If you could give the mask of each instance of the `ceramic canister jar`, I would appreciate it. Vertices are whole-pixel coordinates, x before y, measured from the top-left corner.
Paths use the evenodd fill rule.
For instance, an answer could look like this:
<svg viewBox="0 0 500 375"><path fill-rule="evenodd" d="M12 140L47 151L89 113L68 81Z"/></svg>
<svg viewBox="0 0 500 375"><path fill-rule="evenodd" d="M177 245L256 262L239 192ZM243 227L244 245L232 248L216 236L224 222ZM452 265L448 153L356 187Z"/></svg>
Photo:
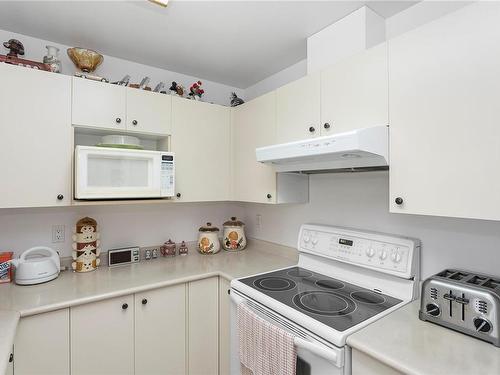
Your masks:
<svg viewBox="0 0 500 375"><path fill-rule="evenodd" d="M199 228L198 247L199 252L203 254L214 254L220 251L220 244L218 236L219 230L217 227L212 226L212 224L208 222L206 225Z"/></svg>
<svg viewBox="0 0 500 375"><path fill-rule="evenodd" d="M247 243L245 234L244 229L244 223L240 221L235 217L231 217L231 220L227 221L223 224L223 246L225 250L231 251L235 251L242 250L246 247Z"/></svg>

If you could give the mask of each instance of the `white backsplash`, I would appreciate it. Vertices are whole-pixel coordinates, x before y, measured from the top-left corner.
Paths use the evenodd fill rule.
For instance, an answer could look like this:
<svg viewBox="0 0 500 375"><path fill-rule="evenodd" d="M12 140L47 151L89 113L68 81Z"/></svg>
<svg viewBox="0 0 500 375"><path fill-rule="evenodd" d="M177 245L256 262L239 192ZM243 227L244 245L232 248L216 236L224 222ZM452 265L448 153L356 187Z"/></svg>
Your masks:
<svg viewBox="0 0 500 375"><path fill-rule="evenodd" d="M300 225L305 222L358 228L415 237L422 241L422 276L427 277L447 267L462 268L500 276L500 222L437 217L417 215L391 214L388 210L388 172L364 172L366 173L311 175L310 180L310 204L277 206L248 204L241 204L249 236L260 239L295 247ZM256 226L256 217L261 214L261 229Z"/></svg>

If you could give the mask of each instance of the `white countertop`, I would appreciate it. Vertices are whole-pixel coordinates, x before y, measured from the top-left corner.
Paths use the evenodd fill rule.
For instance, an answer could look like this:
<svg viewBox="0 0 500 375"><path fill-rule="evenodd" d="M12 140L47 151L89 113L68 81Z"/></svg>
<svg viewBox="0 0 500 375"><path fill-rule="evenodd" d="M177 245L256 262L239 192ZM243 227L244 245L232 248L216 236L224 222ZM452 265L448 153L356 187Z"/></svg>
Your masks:
<svg viewBox="0 0 500 375"><path fill-rule="evenodd" d="M20 286L13 283L0 285L0 372L6 370L19 318L45 312L156 288L219 275L229 280L236 278L296 265L298 260L298 252L292 248L258 240L250 240L247 249L239 252L229 252L222 250L216 255L201 255L190 245L188 255L157 259L113 268L101 267L97 270L89 273L62 272L57 279L43 284L28 286Z"/></svg>
<svg viewBox="0 0 500 375"><path fill-rule="evenodd" d="M377 321L348 337L347 341L348 345L403 373L419 375L449 375L500 375L500 349L491 344L429 322L424 322L418 319L419 301L414 301Z"/></svg>

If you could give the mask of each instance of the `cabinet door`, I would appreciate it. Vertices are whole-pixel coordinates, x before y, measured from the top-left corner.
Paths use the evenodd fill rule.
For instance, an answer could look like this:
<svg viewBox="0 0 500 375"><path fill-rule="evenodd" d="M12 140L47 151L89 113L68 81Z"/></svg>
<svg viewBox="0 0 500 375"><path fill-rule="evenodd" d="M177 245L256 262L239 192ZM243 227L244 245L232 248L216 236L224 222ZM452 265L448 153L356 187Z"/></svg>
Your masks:
<svg viewBox="0 0 500 375"><path fill-rule="evenodd" d="M50 375L66 375L70 373L70 355L69 308L27 317L21 318L17 330L14 345L14 358L15 374L20 375L24 374L31 375L43 374Z"/></svg>
<svg viewBox="0 0 500 375"><path fill-rule="evenodd" d="M161 135L167 135L171 134L171 100L172 96L148 91L131 88L127 88L126 93L127 131L134 132L149 133Z"/></svg>
<svg viewBox="0 0 500 375"><path fill-rule="evenodd" d="M132 294L99 302L78 306L71 309L71 375L81 374L87 375L96 374L121 374L134 374L134 299Z"/></svg>
<svg viewBox="0 0 500 375"><path fill-rule="evenodd" d="M276 143L283 143L306 139L312 137L319 136L321 132L320 115L320 74L314 74L302 78L277 89L276 93L277 109L277 136Z"/></svg>
<svg viewBox="0 0 500 375"><path fill-rule="evenodd" d="M176 193L181 194L178 199L182 201L220 201L229 200L231 183L230 170L230 108L221 106L173 97L172 102L172 128L171 147L176 156Z"/></svg>
<svg viewBox="0 0 500 375"><path fill-rule="evenodd" d="M390 69L390 212L500 220L500 177L498 170L500 163L500 136L498 94L500 90L500 23L500 6L496 3L475 3L392 40L389 45ZM399 206L394 202L399 196L404 201Z"/></svg>
<svg viewBox="0 0 500 375"><path fill-rule="evenodd" d="M72 114L72 124L80 126L105 128L109 129L122 130L126 128L126 87L75 77L73 77Z"/></svg>
<svg viewBox="0 0 500 375"><path fill-rule="evenodd" d="M188 341L189 375L213 375L218 374L218 277L207 278L189 283L189 315Z"/></svg>
<svg viewBox="0 0 500 375"><path fill-rule="evenodd" d="M2 86L0 93L0 107L2 130L0 138L0 163L2 174L2 181L0 185L0 207L68 206L71 200L72 160L73 131L71 125L71 77L5 64L0 64L0 79Z"/></svg>
<svg viewBox="0 0 500 375"><path fill-rule="evenodd" d="M276 203L276 173L271 166L257 162L255 148L276 143L276 92L274 91L234 108L232 112L232 146L233 200L239 201L263 203Z"/></svg>
<svg viewBox="0 0 500 375"><path fill-rule="evenodd" d="M321 72L321 121L323 125L321 129L321 135L327 135L331 133L338 133L362 128L388 124L388 78L387 55L387 46L385 43L345 59ZM326 122L330 126L325 128Z"/></svg>
<svg viewBox="0 0 500 375"><path fill-rule="evenodd" d="M230 288L230 281L221 277L219 279L219 375L230 375L230 310L231 304L229 292Z"/></svg>
<svg viewBox="0 0 500 375"><path fill-rule="evenodd" d="M174 286L153 290L141 293L135 294L135 374L171 374L180 375L186 373L186 293L186 283Z"/></svg>

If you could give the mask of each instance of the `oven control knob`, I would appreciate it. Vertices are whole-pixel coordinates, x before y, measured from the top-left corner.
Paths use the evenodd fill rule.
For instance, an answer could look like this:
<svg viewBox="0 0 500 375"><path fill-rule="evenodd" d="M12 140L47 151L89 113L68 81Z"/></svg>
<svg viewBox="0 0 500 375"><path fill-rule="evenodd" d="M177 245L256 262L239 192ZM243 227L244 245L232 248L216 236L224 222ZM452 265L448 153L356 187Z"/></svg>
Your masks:
<svg viewBox="0 0 500 375"><path fill-rule="evenodd" d="M487 333L491 331L492 327L491 323L487 320L483 318L479 317L475 317L477 318L474 318L473 323L477 332Z"/></svg>
<svg viewBox="0 0 500 375"><path fill-rule="evenodd" d="M371 258L372 257L375 255L375 250L372 248L368 248L366 251L366 255Z"/></svg>
<svg viewBox="0 0 500 375"><path fill-rule="evenodd" d="M426 313L431 316L436 317L440 315L440 309L438 305L434 304L427 304L426 307Z"/></svg>
<svg viewBox="0 0 500 375"><path fill-rule="evenodd" d="M312 244L315 245L318 243L318 239L316 238L315 238L311 240Z"/></svg>
<svg viewBox="0 0 500 375"><path fill-rule="evenodd" d="M308 236L304 236L303 239L304 243L309 243L310 239L310 237Z"/></svg>
<svg viewBox="0 0 500 375"><path fill-rule="evenodd" d="M401 257L402 258L400 253L396 251L391 254L391 258L394 263L399 263L401 261Z"/></svg>
<svg viewBox="0 0 500 375"><path fill-rule="evenodd" d="M387 252L384 250L383 250L379 252L379 257L381 260L385 260L387 257Z"/></svg>

